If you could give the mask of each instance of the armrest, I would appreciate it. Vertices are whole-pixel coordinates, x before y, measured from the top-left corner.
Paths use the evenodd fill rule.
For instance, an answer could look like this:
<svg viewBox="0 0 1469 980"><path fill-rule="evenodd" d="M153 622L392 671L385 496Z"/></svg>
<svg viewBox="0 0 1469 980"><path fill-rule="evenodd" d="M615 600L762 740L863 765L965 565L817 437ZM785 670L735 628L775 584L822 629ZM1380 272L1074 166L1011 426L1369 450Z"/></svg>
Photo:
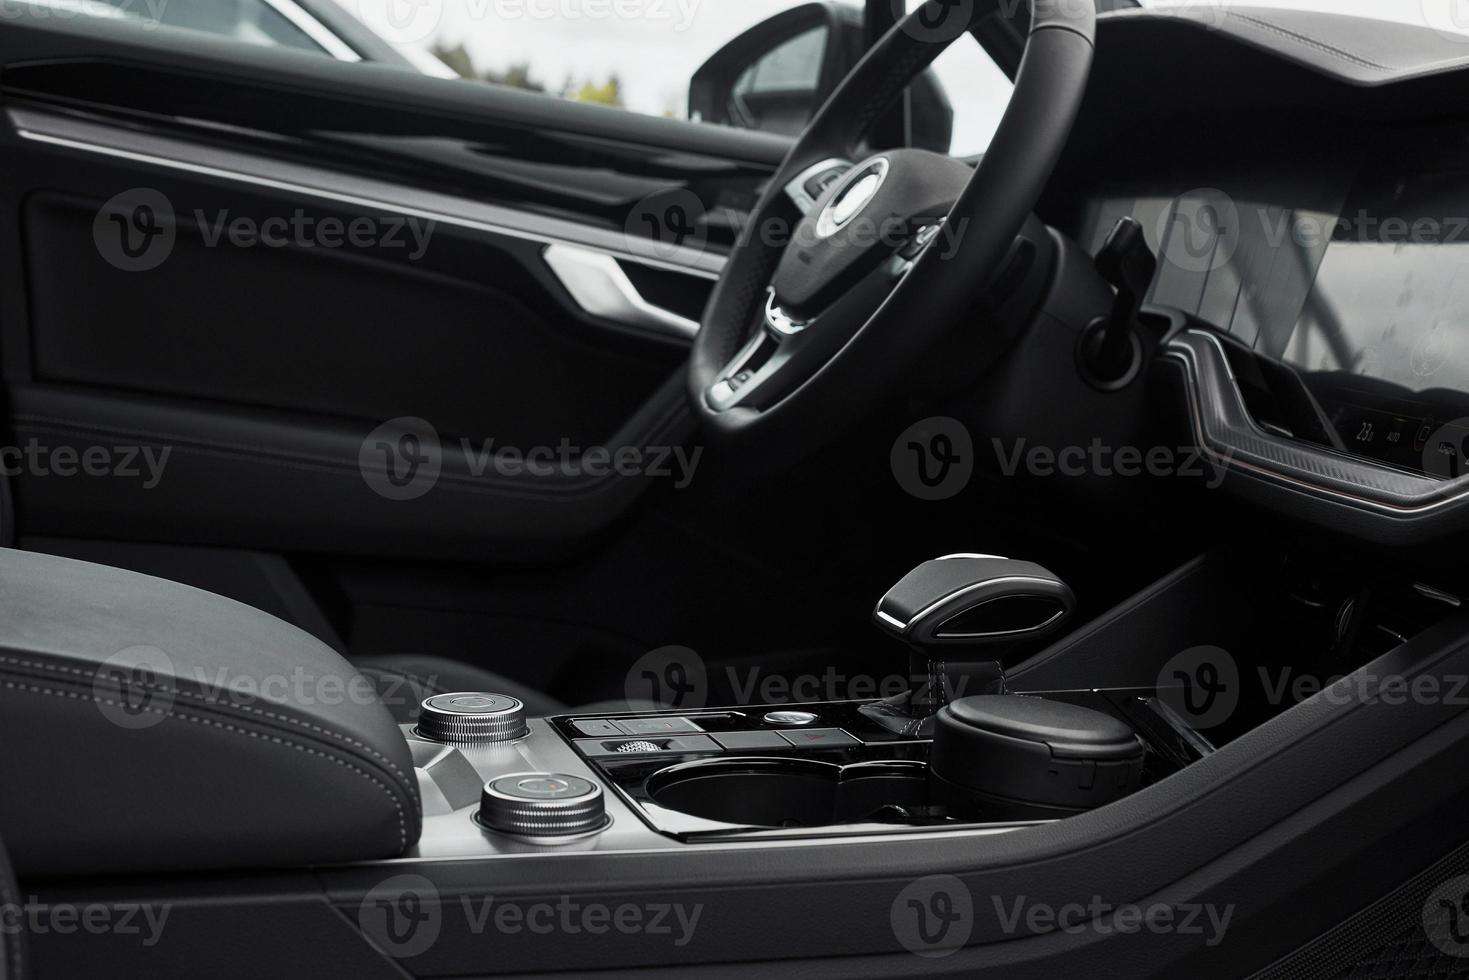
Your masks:
<svg viewBox="0 0 1469 980"><path fill-rule="evenodd" d="M366 680L341 656L311 636L261 611L203 591L127 571L14 550L0 550L0 815L0 828L19 875L37 875L296 866L396 856L418 840L421 808L410 753L401 732Z"/></svg>

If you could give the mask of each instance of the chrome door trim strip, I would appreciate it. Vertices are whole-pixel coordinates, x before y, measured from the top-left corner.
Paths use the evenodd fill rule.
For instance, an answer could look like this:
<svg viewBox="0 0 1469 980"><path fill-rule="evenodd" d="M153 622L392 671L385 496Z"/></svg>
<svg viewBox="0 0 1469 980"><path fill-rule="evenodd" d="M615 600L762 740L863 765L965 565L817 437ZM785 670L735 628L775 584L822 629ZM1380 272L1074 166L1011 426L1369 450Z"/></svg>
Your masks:
<svg viewBox="0 0 1469 980"><path fill-rule="evenodd" d="M268 6L302 32L335 60L346 62L358 62L362 60L360 53L352 48L306 10L290 0L263 0Z"/></svg>
<svg viewBox="0 0 1469 980"><path fill-rule="evenodd" d="M547 246L543 253L545 263L581 309L586 313L628 326L691 341L700 329L700 323L648 302L639 292L615 257L604 252L559 243Z"/></svg>
<svg viewBox="0 0 1469 980"><path fill-rule="evenodd" d="M198 145L189 141L22 108L8 108L7 115L18 136L24 140L270 190L281 191L435 222L441 224L544 245L571 245L647 266L716 281L725 265L724 256L688 246L672 246L624 233L530 212L232 150Z"/></svg>

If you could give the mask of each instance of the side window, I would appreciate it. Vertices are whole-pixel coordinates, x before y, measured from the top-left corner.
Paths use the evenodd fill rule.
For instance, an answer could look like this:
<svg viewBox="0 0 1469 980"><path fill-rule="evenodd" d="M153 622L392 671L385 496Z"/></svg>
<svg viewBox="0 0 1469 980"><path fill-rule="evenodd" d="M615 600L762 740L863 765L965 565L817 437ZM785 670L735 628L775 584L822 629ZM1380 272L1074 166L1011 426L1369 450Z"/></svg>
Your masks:
<svg viewBox="0 0 1469 980"><path fill-rule="evenodd" d="M937 59L931 71L952 110L952 133L948 152L954 155L968 157L982 154L988 149L1010 100L1013 89L1012 81L973 37L962 37Z"/></svg>
<svg viewBox="0 0 1469 980"><path fill-rule="evenodd" d="M85 13L203 32L252 44L288 47L349 61L387 62L414 71L519 88L549 96L616 107L636 112L794 136L864 52L866 4L891 4L898 0L547 0L35 0ZM983 153L1007 104L1011 83L975 40L965 36L948 49L909 93L913 144L965 156ZM923 0L904 0L912 9Z"/></svg>

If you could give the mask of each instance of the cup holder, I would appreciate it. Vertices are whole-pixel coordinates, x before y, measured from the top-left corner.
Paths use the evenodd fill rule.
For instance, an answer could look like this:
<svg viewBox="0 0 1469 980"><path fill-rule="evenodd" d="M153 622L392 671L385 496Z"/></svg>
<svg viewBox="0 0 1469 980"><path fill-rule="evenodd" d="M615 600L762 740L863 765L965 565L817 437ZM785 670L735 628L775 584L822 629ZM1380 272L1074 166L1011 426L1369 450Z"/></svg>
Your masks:
<svg viewBox="0 0 1469 980"><path fill-rule="evenodd" d="M865 762L845 766L811 760L747 759L698 761L677 765L651 775L646 782L647 795L660 807L709 820L738 825L779 828L814 827L867 822L909 823L928 805L927 765L918 761Z"/></svg>

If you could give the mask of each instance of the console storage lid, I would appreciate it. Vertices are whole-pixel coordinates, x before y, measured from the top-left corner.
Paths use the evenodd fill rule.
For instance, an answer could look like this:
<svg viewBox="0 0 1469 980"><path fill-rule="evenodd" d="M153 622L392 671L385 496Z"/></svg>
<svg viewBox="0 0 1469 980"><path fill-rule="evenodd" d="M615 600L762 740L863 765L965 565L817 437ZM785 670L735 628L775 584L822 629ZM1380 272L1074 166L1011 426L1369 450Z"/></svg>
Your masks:
<svg viewBox="0 0 1469 980"><path fill-rule="evenodd" d="M366 679L337 653L309 635L261 611L203 591L127 571L15 550L0 550L0 804L0 830L19 873L28 876L295 866L396 856L417 841L421 808L410 754L402 734Z"/></svg>

